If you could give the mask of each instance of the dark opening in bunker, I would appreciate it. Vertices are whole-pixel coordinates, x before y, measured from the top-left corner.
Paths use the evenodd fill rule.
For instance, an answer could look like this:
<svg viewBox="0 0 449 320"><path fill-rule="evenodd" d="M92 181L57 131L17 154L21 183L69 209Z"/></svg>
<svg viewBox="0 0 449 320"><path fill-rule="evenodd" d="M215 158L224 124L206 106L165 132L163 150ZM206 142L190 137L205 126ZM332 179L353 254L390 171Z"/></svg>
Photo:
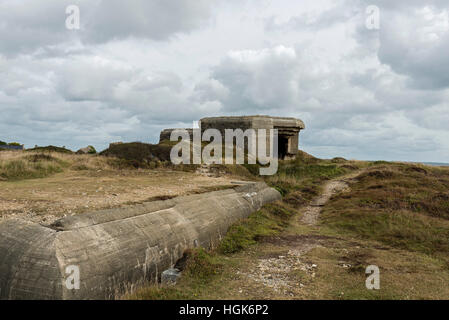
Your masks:
<svg viewBox="0 0 449 320"><path fill-rule="evenodd" d="M288 150L288 138L287 136L279 135L278 144L278 155L279 159L283 159L287 156Z"/></svg>

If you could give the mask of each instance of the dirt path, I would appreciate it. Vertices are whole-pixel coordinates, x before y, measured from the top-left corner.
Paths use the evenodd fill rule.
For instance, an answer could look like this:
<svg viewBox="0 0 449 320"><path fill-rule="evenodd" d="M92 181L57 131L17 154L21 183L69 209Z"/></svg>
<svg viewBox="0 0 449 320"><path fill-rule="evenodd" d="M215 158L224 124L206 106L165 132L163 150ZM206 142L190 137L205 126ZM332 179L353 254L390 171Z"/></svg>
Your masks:
<svg viewBox="0 0 449 320"><path fill-rule="evenodd" d="M304 208L303 216L300 222L310 225L316 225L323 206L329 201L332 196L338 193L343 192L349 190L348 182L358 176L362 172L358 171L353 173L346 175L337 179L331 180L325 183L322 193L318 197L314 199L310 205Z"/></svg>
<svg viewBox="0 0 449 320"><path fill-rule="evenodd" d="M307 286L303 281L298 282L298 278L292 277L292 273L302 272L304 279L310 279L304 282L312 282L315 277L316 270L319 268L318 264L305 257L307 253L313 249L319 247L326 247L330 237L314 234L297 234L295 231L291 230L279 236L267 240L267 245L271 246L273 253L265 257L257 259L252 267L250 272L243 272L241 273L255 285L264 287L260 297L267 298L281 298L294 299L302 296ZM320 195L315 198L309 205L301 209L303 216L294 223L293 229L298 225L306 225L318 228L317 224L319 216L325 204L335 195L341 192L349 191L348 183L362 173L363 169L327 182L326 182ZM259 290L250 286L251 290Z"/></svg>

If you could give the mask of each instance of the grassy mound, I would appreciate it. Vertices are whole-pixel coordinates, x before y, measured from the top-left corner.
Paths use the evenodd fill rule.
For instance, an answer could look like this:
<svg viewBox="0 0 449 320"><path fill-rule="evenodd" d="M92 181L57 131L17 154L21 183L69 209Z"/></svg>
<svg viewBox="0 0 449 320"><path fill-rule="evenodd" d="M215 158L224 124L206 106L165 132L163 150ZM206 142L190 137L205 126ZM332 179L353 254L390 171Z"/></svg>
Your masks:
<svg viewBox="0 0 449 320"><path fill-rule="evenodd" d="M26 149L26 151L31 152L56 152L69 154L73 154L73 151L70 150L62 147L59 147L50 145L50 146L41 147L37 147L30 149Z"/></svg>
<svg viewBox="0 0 449 320"><path fill-rule="evenodd" d="M376 165L358 177L357 181L351 184L351 192L347 194L341 194L333 199L325 208L323 212L323 223L338 232L350 233L357 237L380 241L391 246L412 251L420 252L445 258L449 262L449 169L424 167L406 164Z"/></svg>
<svg viewBox="0 0 449 320"><path fill-rule="evenodd" d="M163 144L161 145L155 145L137 142L127 143L112 145L107 149L101 152L100 155L108 156L109 157L115 157L124 160L124 163L137 168L140 167L147 167L153 162L161 162L170 160L170 156L171 146Z"/></svg>
<svg viewBox="0 0 449 320"><path fill-rule="evenodd" d="M4 180L8 180L10 181L26 179L41 178L57 173L62 172L68 164L62 160L46 154L33 154L7 159L0 159L0 176Z"/></svg>

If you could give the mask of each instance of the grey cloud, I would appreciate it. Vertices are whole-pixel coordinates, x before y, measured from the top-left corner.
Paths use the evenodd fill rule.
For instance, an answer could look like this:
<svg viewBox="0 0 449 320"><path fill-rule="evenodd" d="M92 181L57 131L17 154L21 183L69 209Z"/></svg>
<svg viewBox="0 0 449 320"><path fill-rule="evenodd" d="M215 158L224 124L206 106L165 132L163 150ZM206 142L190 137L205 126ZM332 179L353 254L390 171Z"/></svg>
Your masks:
<svg viewBox="0 0 449 320"><path fill-rule="evenodd" d="M86 25L87 34L87 39L96 42L105 42L114 39L122 39L132 36L160 40L164 40L179 32L187 32L199 27L209 19L211 7L214 1L204 0L179 0L163 1L155 0L151 1L133 0L128 0L125 6L121 0L103 0L94 10L93 14Z"/></svg>
<svg viewBox="0 0 449 320"><path fill-rule="evenodd" d="M380 10L380 27L378 31L368 30L364 25L365 14L359 15L357 32L355 36L361 45L376 51L380 61L389 66L397 73L408 77L407 83L409 87L416 89L438 90L449 87L449 66L446 62L449 48L449 6L447 1L406 1L364 1L357 1L358 6L378 5Z"/></svg>
<svg viewBox="0 0 449 320"><path fill-rule="evenodd" d="M108 142L118 140L130 141L141 140L154 143L159 131L171 121L179 122L183 117L188 123L195 114L182 94L182 83L176 75L164 73L148 75L141 70L132 69L117 62L104 60L99 61L92 57L79 57L65 60L58 65L55 60L44 60L27 65L27 58L17 58L17 60L8 60L9 64L2 64L0 59L0 109L2 115L0 129L0 135L4 140L13 141L19 140L29 147L35 144L54 144L65 145L75 149L94 142L98 148L105 148ZM12 92L7 85L14 79L22 80L20 87ZM47 71L53 65L51 77L41 73L43 69Z"/></svg>
<svg viewBox="0 0 449 320"><path fill-rule="evenodd" d="M0 53L11 56L20 53L32 53L39 49L54 54L58 52L51 47L63 44L67 44L80 41L86 44L99 43L130 38L130 37L157 40L166 40L175 34L189 32L201 26L209 20L211 13L211 5L216 1L202 0L172 0L168 1L152 0L130 0L125 2L117 0L57 0L35 1L30 0L18 1L0 0ZM69 30L64 26L67 17L66 10L67 5L77 5L80 9L81 30Z"/></svg>
<svg viewBox="0 0 449 320"><path fill-rule="evenodd" d="M65 11L67 6L71 4L80 5L88 3L88 0L58 0L36 1L29 0L19 1L13 1L1 0L0 5L0 53L7 55L13 55L19 53L25 53L32 52L39 48L67 42L72 40L75 34L66 29L65 25L66 15ZM92 2L94 6L95 1Z"/></svg>
<svg viewBox="0 0 449 320"><path fill-rule="evenodd" d="M340 2L331 8L318 13L311 14L309 13L304 13L300 15L291 17L288 21L280 23L276 22L276 17L272 16L265 19L264 26L266 31L304 30L315 31L332 27L340 23L346 23L352 19L358 14L360 13L360 7L354 6L349 6L344 2Z"/></svg>
<svg viewBox="0 0 449 320"><path fill-rule="evenodd" d="M224 111L244 111L249 109L256 110L273 110L277 108L283 108L291 106L297 98L298 88L297 78L295 80L296 58L296 52L291 48L279 46L274 48L257 51L243 51L230 53L217 67L213 68L212 77L226 88L229 93L223 100Z"/></svg>
<svg viewBox="0 0 449 320"><path fill-rule="evenodd" d="M443 8L447 7L447 0L412 0L402 1L380 0L347 0L347 6L363 6L365 7L371 5L375 5L385 9L394 10L398 10L398 11L410 8L422 7L427 6L434 6L438 8Z"/></svg>

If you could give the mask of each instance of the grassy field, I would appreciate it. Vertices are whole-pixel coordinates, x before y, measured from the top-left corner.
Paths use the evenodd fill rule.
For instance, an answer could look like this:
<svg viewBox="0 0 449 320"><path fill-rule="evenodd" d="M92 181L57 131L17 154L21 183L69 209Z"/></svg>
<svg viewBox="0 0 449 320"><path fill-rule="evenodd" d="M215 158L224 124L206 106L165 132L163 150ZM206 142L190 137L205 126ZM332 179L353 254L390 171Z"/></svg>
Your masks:
<svg viewBox="0 0 449 320"><path fill-rule="evenodd" d="M199 250L190 253L190 258L177 285L168 287L152 286L142 289L125 299L449 299L449 219L448 214L449 168L444 168L398 163L346 161L342 159L320 160L301 152L299 158L294 161L283 162L277 175L266 179L267 183L278 189L284 196L282 201L266 206L246 219L235 224L217 249L211 252ZM324 182L351 173L360 174L349 182L349 190L336 195L324 206L317 225L306 225L301 220L304 206L320 193ZM375 265L380 268L381 290L368 290L365 286L367 265ZM257 168L249 166L248 170L255 173Z"/></svg>

